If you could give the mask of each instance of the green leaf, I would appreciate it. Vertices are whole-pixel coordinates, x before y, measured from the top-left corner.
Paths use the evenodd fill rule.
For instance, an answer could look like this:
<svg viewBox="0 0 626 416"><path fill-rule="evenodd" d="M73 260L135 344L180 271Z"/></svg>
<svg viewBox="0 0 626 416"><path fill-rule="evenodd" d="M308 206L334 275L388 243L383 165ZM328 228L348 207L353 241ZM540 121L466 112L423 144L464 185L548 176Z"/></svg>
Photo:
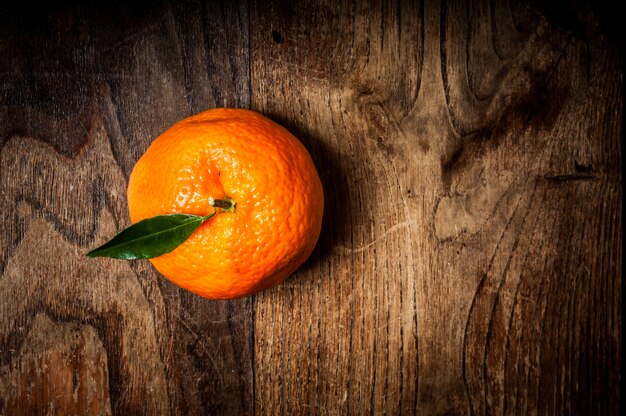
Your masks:
<svg viewBox="0 0 626 416"><path fill-rule="evenodd" d="M153 258L172 251L190 237L193 232L206 220L215 215L215 211L207 216L200 216L188 214L177 214L163 215L145 219L127 228L118 234L110 241L86 254L89 257L106 257L129 260Z"/></svg>

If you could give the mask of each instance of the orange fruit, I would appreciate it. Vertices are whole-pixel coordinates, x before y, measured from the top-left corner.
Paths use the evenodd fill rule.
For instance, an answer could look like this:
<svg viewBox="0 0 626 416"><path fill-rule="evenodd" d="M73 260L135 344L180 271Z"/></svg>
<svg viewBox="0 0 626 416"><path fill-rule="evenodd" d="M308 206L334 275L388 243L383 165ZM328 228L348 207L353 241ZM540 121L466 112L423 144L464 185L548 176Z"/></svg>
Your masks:
<svg viewBox="0 0 626 416"><path fill-rule="evenodd" d="M321 228L324 200L321 182L310 156L304 146L284 128L256 112L239 109L214 109L187 118L175 124L156 139L137 162L130 176L128 187L128 201L130 217L133 223L159 215L177 213L208 215L215 209L208 202L210 197L217 199L231 198L236 203L234 212L221 212L204 222L185 242L169 253L150 259L155 268L172 282L201 296L214 299L229 299L249 295L280 283L296 270L310 255L317 241Z"/></svg>

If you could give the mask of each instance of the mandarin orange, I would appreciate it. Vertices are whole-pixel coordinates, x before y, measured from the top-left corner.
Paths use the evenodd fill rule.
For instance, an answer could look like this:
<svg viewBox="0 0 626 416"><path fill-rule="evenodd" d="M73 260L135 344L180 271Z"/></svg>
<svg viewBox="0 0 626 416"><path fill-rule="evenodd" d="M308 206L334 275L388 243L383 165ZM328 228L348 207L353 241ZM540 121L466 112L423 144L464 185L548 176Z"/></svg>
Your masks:
<svg viewBox="0 0 626 416"><path fill-rule="evenodd" d="M203 297L215 299L229 299L249 295L280 283L296 270L310 255L316 243L321 229L324 201L322 185L309 153L301 143L283 127L253 111L238 109L214 109L192 116L177 123L156 138L136 164L130 176L128 187L128 201L130 216L133 223L162 214L182 213L200 215L210 214L214 209L209 203L209 198L221 199L230 198L236 203L234 212L222 212L206 221L183 243L172 251L150 260L156 269L174 283Z"/></svg>

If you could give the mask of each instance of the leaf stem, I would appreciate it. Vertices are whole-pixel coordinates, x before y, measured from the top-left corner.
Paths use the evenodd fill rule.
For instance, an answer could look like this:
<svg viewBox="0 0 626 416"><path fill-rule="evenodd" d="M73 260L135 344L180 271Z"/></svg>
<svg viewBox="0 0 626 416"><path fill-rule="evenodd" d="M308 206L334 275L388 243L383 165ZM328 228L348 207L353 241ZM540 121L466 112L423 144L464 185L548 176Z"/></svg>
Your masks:
<svg viewBox="0 0 626 416"><path fill-rule="evenodd" d="M226 197L223 199L216 199L212 197L209 197L208 200L209 205L213 207L222 209L224 211L230 212L234 212L236 203L235 201L228 197Z"/></svg>

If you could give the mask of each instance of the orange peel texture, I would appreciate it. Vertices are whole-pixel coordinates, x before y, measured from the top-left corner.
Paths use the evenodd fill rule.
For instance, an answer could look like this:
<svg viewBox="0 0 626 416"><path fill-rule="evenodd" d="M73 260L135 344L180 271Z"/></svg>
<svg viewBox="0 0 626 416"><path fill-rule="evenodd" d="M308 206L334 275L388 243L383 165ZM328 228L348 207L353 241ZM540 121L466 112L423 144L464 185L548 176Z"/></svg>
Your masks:
<svg viewBox="0 0 626 416"><path fill-rule="evenodd" d="M222 199L227 196L236 202L235 213L223 212L207 220L182 244L173 251L150 260L156 269L175 284L206 298L227 299L242 297L279 284L297 269L313 251L321 229L324 201L322 185L309 153L301 143L283 127L253 111L238 109L213 109L177 122L157 138L138 161L129 177L128 200L130 218L133 223L159 215L177 213L208 215L215 209L209 205L208 198Z"/></svg>

